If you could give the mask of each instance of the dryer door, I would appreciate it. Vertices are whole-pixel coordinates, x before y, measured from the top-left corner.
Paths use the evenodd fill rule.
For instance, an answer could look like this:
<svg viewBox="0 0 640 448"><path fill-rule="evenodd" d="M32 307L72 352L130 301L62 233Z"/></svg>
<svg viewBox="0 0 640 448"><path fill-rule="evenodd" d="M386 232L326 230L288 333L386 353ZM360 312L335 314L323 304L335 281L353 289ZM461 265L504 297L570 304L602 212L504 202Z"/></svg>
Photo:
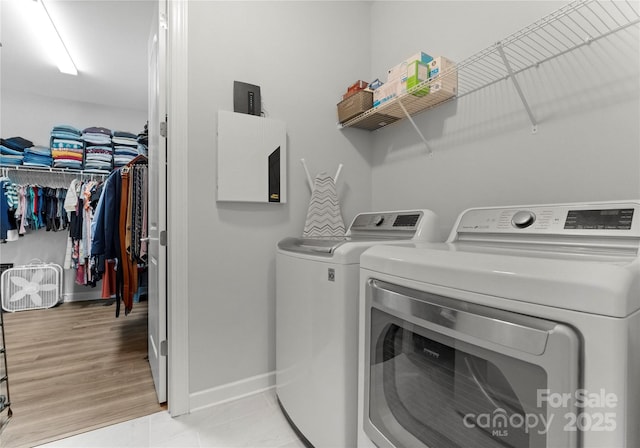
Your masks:
<svg viewBox="0 0 640 448"><path fill-rule="evenodd" d="M549 397L574 397L578 388L579 338L571 328L561 324L397 286L375 280L369 282L366 294L366 361L364 425L366 434L380 447L545 447L560 446L568 448L577 446L577 433L565 430L568 415L576 412L575 400L569 399L560 405Z"/></svg>

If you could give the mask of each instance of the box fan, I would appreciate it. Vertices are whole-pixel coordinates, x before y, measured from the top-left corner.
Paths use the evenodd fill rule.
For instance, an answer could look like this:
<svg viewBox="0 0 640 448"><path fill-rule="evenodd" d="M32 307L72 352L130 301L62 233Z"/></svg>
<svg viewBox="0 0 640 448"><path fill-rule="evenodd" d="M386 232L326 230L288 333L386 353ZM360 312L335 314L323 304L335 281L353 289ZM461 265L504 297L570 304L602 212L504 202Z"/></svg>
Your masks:
<svg viewBox="0 0 640 448"><path fill-rule="evenodd" d="M61 266L51 263L46 263L39 261L33 261L26 265L11 268L3 272L0 279L0 285L2 309L9 312L48 308L55 306L60 302L62 295L62 287L61 283L62 271Z"/></svg>

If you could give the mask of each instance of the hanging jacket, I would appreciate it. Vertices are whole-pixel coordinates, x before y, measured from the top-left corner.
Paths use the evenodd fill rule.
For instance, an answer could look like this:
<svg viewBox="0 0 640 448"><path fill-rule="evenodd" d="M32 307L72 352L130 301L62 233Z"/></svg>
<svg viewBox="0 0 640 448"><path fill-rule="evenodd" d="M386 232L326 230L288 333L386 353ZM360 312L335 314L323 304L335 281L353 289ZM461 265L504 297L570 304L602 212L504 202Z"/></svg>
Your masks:
<svg viewBox="0 0 640 448"><path fill-rule="evenodd" d="M92 240L91 253L94 255L101 255L108 259L113 259L117 258L119 252L117 248L119 244L119 208L121 193L121 186L122 180L120 170L114 170L104 183L101 195L95 210L92 225Z"/></svg>

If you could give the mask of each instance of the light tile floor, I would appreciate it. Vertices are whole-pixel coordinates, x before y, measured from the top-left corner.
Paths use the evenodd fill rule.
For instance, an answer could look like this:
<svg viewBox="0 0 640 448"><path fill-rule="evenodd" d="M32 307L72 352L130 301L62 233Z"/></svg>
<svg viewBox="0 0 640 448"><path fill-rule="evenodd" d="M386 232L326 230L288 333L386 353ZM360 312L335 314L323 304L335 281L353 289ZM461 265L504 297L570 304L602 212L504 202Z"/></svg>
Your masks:
<svg viewBox="0 0 640 448"><path fill-rule="evenodd" d="M121 447L134 448L151 447L158 448L253 447L301 448L305 447L288 424L279 407L273 389L265 392L218 405L175 418L171 418L168 412L161 412L42 445L39 447L104 448Z"/></svg>

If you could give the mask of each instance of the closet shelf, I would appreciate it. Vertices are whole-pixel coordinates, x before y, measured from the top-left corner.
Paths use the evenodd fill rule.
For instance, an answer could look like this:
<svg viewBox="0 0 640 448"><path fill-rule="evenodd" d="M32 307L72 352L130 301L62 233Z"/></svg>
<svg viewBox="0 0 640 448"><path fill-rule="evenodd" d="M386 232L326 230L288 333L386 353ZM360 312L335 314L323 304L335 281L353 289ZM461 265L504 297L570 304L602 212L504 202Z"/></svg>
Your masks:
<svg viewBox="0 0 640 448"><path fill-rule="evenodd" d="M97 172L89 170L82 170L67 168L43 167L30 166L18 165L4 165L0 164L0 170L4 171L8 171L12 170L17 171L44 173L71 174L76 175L85 175L104 176L108 176L108 173Z"/></svg>
<svg viewBox="0 0 640 448"><path fill-rule="evenodd" d="M428 79L407 92L342 124L340 128L354 127L369 130L375 130L402 119L442 104L447 101L467 95L506 79L511 79L520 97L535 130L537 122L517 81L516 75L531 68L634 25L640 23L640 14L637 5L632 5L629 0L577 0L565 6L460 62L447 71L443 71L437 79ZM452 97L442 92L432 93L419 97L412 94L442 79L445 83L447 78L452 79L457 75L458 93Z"/></svg>

